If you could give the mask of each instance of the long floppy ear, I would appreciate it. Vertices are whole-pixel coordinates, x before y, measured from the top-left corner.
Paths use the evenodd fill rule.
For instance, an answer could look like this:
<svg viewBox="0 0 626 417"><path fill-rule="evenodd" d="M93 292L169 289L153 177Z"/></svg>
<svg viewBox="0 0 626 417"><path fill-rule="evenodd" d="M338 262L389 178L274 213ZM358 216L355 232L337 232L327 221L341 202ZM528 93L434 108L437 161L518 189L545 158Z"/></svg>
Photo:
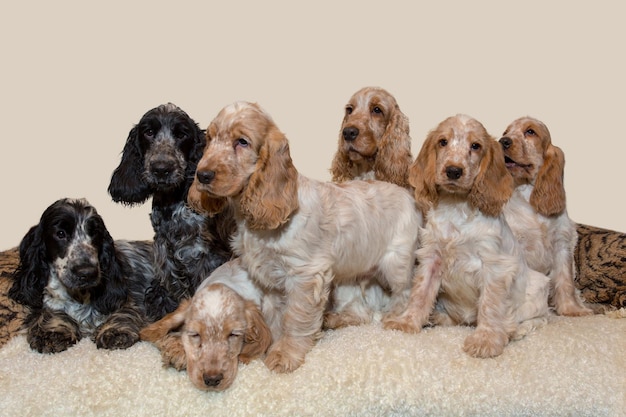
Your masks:
<svg viewBox="0 0 626 417"><path fill-rule="evenodd" d="M256 304L250 300L246 300L245 309L245 314L247 323L242 350L239 356L239 360L244 363L248 363L252 360L265 354L272 341L272 337L271 332L264 319L260 310Z"/></svg>
<svg viewBox="0 0 626 417"><path fill-rule="evenodd" d="M114 243L113 239L102 222L103 243L102 247L98 255L101 272L103 276L102 284L97 287L94 294L92 294L92 302L95 308L99 311L107 314L119 309L128 298L127 279L124 274Z"/></svg>
<svg viewBox="0 0 626 417"><path fill-rule="evenodd" d="M170 313L169 313L159 320L147 326L140 331L140 336L141 340L148 341L156 344L170 333L180 331L185 322L187 312L191 304L191 299L189 298L181 301L177 309Z"/></svg>
<svg viewBox="0 0 626 417"><path fill-rule="evenodd" d="M149 198L152 193L148 186L143 179L144 155L139 146L138 131L138 127L134 126L130 131L124 148L119 166L113 172L109 186L108 191L114 201L130 205L143 203Z"/></svg>
<svg viewBox="0 0 626 417"><path fill-rule="evenodd" d="M564 184L564 173L565 159L563 151L559 148L550 144L545 152L543 165L540 167L534 187L530 197L530 202L536 211L543 215L548 216L557 215L563 212L566 207L566 198Z"/></svg>
<svg viewBox="0 0 626 417"><path fill-rule="evenodd" d="M375 160L374 169L377 179L379 180L393 183L403 187L408 187L408 174L409 168L412 162L411 147L411 139L409 135L409 122L407 117L402 113L396 104L384 133L378 146L378 153Z"/></svg>
<svg viewBox="0 0 626 417"><path fill-rule="evenodd" d="M428 136L423 144L417 157L409 169L408 182L414 189L415 200L418 207L425 216L432 207L436 206L439 200L435 181L436 167L435 130L428 135Z"/></svg>
<svg viewBox="0 0 626 417"><path fill-rule="evenodd" d="M19 264L13 276L13 284L10 289L8 294L13 300L31 307L40 308L43 306L43 292L49 277L50 269L47 261L46 248L43 238L43 227L40 222L38 225L31 227L20 243L19 249L20 259Z"/></svg>
<svg viewBox="0 0 626 417"><path fill-rule="evenodd" d="M256 168L243 192L240 202L240 208L246 220L248 228L255 230L272 230L287 222L290 216L298 207L298 188L297 183L298 173L293 164L290 156L288 139L276 127L272 125L260 150Z"/></svg>
<svg viewBox="0 0 626 417"><path fill-rule="evenodd" d="M211 217L223 211L227 204L227 198L219 197L211 197L205 192L199 191L197 187L198 181L196 176L193 181L190 187L187 196L187 204L195 211L201 214Z"/></svg>
<svg viewBox="0 0 626 417"><path fill-rule="evenodd" d="M468 197L470 205L478 209L485 214L489 216L497 216L501 213L502 209L511 196L514 188L514 179L506 168L504 154L500 144L490 137L485 142L484 149L485 153L481 161L480 170Z"/></svg>

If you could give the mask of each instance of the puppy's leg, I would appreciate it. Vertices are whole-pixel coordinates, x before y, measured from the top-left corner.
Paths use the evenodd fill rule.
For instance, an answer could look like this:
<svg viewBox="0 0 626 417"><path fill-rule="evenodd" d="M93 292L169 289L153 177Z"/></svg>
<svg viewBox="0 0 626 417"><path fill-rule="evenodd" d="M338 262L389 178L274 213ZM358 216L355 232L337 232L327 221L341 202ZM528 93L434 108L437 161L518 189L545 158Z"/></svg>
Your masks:
<svg viewBox="0 0 626 417"><path fill-rule="evenodd" d="M79 341L82 337L78 324L67 314L46 309L33 311L26 320L25 325L27 329L27 340L32 349L36 350L41 353L57 353L65 350Z"/></svg>
<svg viewBox="0 0 626 417"><path fill-rule="evenodd" d="M592 310L584 306L578 295L573 278L573 261L567 262L558 262L561 259L557 259L558 264L563 267L554 271L551 277L551 281L553 289L553 301L557 314L568 316L581 316L594 314ZM560 253L559 258L568 257Z"/></svg>
<svg viewBox="0 0 626 417"><path fill-rule="evenodd" d="M139 341L139 332L146 322L145 318L136 306L128 305L114 312L96 331L94 335L94 340L98 348L111 349L124 349L129 347Z"/></svg>
<svg viewBox="0 0 626 417"><path fill-rule="evenodd" d="M270 346L265 361L266 366L273 371L282 373L294 371L304 362L305 356L315 344L316 340L320 337L324 311L328 298L330 286L331 272L327 271L308 278L298 277L289 277L286 283L286 301L285 310L282 320L282 335Z"/></svg>
<svg viewBox="0 0 626 417"><path fill-rule="evenodd" d="M518 326L511 314L513 314L511 305L512 301L511 288L517 272L513 270L507 274L503 274L504 271L489 271L489 266L485 265L483 269L483 288L479 301L477 317L477 325L475 331L465 339L463 349L471 356L481 358L495 357L500 355L509 341L509 334Z"/></svg>
<svg viewBox="0 0 626 417"><path fill-rule="evenodd" d="M418 333L424 325L428 323L429 316L433 310L443 277L442 262L441 258L434 253L429 256L425 256L417 268L410 293L407 307L405 311L398 315L392 311L383 317L383 326L387 329L393 329L411 333Z"/></svg>

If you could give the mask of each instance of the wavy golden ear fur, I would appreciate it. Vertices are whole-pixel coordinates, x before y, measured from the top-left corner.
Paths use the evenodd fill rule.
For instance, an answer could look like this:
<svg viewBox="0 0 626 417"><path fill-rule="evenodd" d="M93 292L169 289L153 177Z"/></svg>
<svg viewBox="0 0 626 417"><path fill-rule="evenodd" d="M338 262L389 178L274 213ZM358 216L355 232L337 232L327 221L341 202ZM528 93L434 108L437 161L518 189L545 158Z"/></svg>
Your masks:
<svg viewBox="0 0 626 417"><path fill-rule="evenodd" d="M436 187L435 177L436 167L436 160L437 154L435 149L436 137L436 131L431 131L426 139L417 157L409 169L408 182L414 189L414 194L417 205L421 212L425 214L433 207L437 205L439 199Z"/></svg>
<svg viewBox="0 0 626 417"><path fill-rule="evenodd" d="M378 152L374 164L374 168L376 179L393 183L404 187L408 187L408 174L409 168L412 162L411 145L411 139L409 133L409 119L400 111L399 106L396 105L390 120L385 130L384 134L378 147Z"/></svg>
<svg viewBox="0 0 626 417"><path fill-rule="evenodd" d="M481 161L480 170L468 197L470 204L485 214L491 216L498 216L506 203L512 195L514 188L514 182L513 178L507 169L504 160L504 153L499 144L493 138L489 138L485 141L484 148L485 153Z"/></svg>
<svg viewBox="0 0 626 417"><path fill-rule="evenodd" d="M260 310L256 304L250 300L246 300L245 307L245 312L247 327L245 331L244 342L239 358L241 362L246 363L265 354L272 341L271 331L267 325Z"/></svg>
<svg viewBox="0 0 626 417"><path fill-rule="evenodd" d="M293 164L289 151L288 139L280 132L276 126L272 125L269 129L264 141L259 151L259 157L256 168L243 192L240 202L240 208L246 220L247 227L253 230L272 230L277 228L288 221L290 216L298 207L297 171Z"/></svg>
<svg viewBox="0 0 626 417"><path fill-rule="evenodd" d="M563 151L556 146L549 144L544 154L544 161L538 172L534 187L530 197L530 203L536 211L543 215L548 216L558 215L564 211L566 207L566 197L564 185L564 173L565 159Z"/></svg>

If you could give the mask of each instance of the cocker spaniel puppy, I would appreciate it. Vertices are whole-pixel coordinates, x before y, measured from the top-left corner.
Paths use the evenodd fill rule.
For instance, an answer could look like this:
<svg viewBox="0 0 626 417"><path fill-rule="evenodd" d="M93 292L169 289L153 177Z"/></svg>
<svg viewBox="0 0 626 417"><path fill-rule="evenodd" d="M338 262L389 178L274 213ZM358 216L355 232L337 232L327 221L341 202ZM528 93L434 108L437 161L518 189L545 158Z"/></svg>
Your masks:
<svg viewBox="0 0 626 417"><path fill-rule="evenodd" d="M101 217L85 199L61 199L49 206L42 215L39 223L30 229L19 245L20 261L8 296L31 309L25 321L28 342L32 348L42 353L54 353L63 351L84 337L90 336L100 348L112 349L129 347L139 340L139 331L146 324L143 308L144 292L153 274L151 243L144 242L113 241Z"/></svg>
<svg viewBox="0 0 626 417"><path fill-rule="evenodd" d="M502 149L478 121L464 115L457 115L446 119L430 132L410 170L409 180L415 188L415 195L418 206L428 213L421 238L422 247L418 251L419 266L416 280L410 297L408 309L397 317L390 317L384 321L384 327L417 333L431 319L433 324L459 324L476 325L475 331L464 341L464 350L473 357L493 357L501 354L510 340L519 338L536 326L545 323L548 312L548 277L529 268L524 259L522 249L506 221L502 211L513 191L513 179L506 169Z"/></svg>
<svg viewBox="0 0 626 417"><path fill-rule="evenodd" d="M577 316L591 314L591 310L584 306L578 296L574 281L574 252L577 241L576 225L567 215L564 182L564 168L565 160L563 151L551 143L551 135L545 124L538 120L530 117L522 117L512 122L507 128L499 141L504 151L506 166L515 180L515 191L504 211L508 223L521 243L529 266L549 276L551 284L551 302L559 315Z"/></svg>
<svg viewBox="0 0 626 417"><path fill-rule="evenodd" d="M194 177L197 163L205 146L205 134L192 119L181 109L173 104L169 103L149 110L130 131L124 148L119 166L114 170L108 190L114 201L130 205L143 203L152 196L151 220L154 231L154 247L156 274L154 283L148 291L146 302L150 319L155 320L174 310L182 299L191 297L202 280L216 268L231 257L229 239L236 225L228 210L213 217L201 216L186 205L186 195Z"/></svg>
<svg viewBox="0 0 626 417"><path fill-rule="evenodd" d="M197 388L210 391L222 391L231 386L237 374L239 362L246 363L264 354L271 343L271 333L261 313L262 292L250 279L246 271L241 267L239 259L234 259L217 268L199 287L192 299L184 300L175 311L140 331L142 339L155 343L161 351L164 365L174 367L179 370L186 369L191 380Z"/></svg>
<svg viewBox="0 0 626 417"><path fill-rule="evenodd" d="M411 152L411 142L408 119L401 111L393 95L380 87L364 87L353 94L346 107L339 135L338 147L331 165L332 181L341 182L357 179L371 179L389 182L408 188L408 171L413 159ZM324 327L334 329L351 325L357 325L371 322L376 313L385 309L389 300L388 293L375 282L363 282L357 283L342 284L331 291L329 307L324 318Z"/></svg>
<svg viewBox="0 0 626 417"><path fill-rule="evenodd" d="M409 167L413 160L411 153L411 139L409 135L409 124L408 119L401 111L394 96L382 88L374 87L365 87L353 94L345 108L345 113L339 135L338 149L333 160L331 170L333 182L341 182L354 179L373 179L390 182L405 187L409 187L407 179Z"/></svg>
<svg viewBox="0 0 626 417"><path fill-rule="evenodd" d="M324 183L300 175L292 163L288 140L265 111L257 104L237 102L222 109L207 129L207 146L196 173L196 186L190 189L189 202L200 210L212 213L228 202L232 205L239 227L233 241L234 252L241 257L242 266L268 294L263 309L274 339L264 360L268 368L277 372L289 372L299 367L320 334L324 312L332 283L355 282L375 276L379 283L389 289L393 300L391 310L402 310L411 287L419 229L422 219L408 190L386 182L353 181L343 184Z"/></svg>

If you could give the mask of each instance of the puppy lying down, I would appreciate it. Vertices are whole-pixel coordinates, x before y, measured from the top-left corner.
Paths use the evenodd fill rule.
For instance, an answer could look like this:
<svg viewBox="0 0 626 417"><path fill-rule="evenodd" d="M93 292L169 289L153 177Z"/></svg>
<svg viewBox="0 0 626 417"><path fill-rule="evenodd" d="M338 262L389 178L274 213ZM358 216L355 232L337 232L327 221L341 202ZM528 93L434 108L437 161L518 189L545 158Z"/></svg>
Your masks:
<svg viewBox="0 0 626 417"><path fill-rule="evenodd" d="M223 391L231 385L236 377L239 361L246 363L264 354L271 343L271 333L261 313L262 293L249 278L248 273L242 268L237 258L222 265L203 281L191 299L184 300L176 310L141 330L141 339L152 342L160 349L165 366L171 366L179 370L186 369L193 384L200 389L210 391Z"/></svg>

